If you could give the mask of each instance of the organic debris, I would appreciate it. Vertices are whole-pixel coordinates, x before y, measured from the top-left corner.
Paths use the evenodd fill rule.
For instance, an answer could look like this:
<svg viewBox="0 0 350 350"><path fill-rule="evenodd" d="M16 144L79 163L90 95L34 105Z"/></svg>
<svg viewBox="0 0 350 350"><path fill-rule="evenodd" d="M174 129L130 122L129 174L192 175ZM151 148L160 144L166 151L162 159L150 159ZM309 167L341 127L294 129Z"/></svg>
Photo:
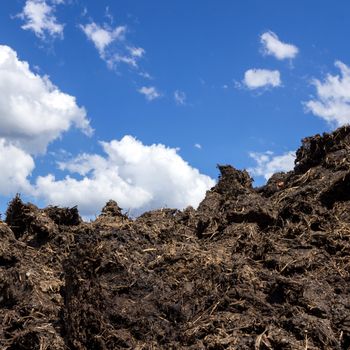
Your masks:
<svg viewBox="0 0 350 350"><path fill-rule="evenodd" d="M295 171L275 174L264 187L254 188L247 172L237 170L230 166L219 166L220 174L218 184L208 192L196 211L189 207L183 211L163 209L146 213L134 220L128 218L114 201L108 202L99 217L91 223L83 223L76 208L49 207L42 210L31 204L24 204L18 195L9 205L5 222L0 222L0 348L6 350L155 349L253 349L257 350L280 349L300 350L333 349L350 350L350 128L344 126L332 133L305 138L297 154Z"/></svg>

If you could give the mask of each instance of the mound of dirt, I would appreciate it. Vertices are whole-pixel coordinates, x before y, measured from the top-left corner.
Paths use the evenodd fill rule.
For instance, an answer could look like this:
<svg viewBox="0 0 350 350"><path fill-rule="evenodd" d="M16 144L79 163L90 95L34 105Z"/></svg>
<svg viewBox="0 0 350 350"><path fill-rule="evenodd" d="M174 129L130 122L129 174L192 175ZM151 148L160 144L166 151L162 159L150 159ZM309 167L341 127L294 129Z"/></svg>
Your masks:
<svg viewBox="0 0 350 350"><path fill-rule="evenodd" d="M305 138L297 154L295 171L275 174L264 187L253 188L252 180L246 171L239 171L230 166L219 166L220 174L218 184L208 192L196 211L190 207L182 211L165 209L148 212L134 220L126 216L116 202L110 200L94 222L86 223L82 221L76 208L50 207L43 209L22 202L18 195L9 205L5 222L0 222L0 348L6 350L111 349L253 349L257 350L280 349L300 350L325 349L350 350L350 127L343 127L332 133Z"/></svg>

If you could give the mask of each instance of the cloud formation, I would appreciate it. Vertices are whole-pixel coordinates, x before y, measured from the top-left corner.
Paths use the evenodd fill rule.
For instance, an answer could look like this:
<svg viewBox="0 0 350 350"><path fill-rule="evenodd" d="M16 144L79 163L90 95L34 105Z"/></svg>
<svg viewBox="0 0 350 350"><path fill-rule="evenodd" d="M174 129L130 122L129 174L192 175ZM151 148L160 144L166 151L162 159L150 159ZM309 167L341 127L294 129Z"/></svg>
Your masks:
<svg viewBox="0 0 350 350"><path fill-rule="evenodd" d="M163 207L183 208L189 205L196 207L204 197L206 191L215 185L215 181L208 176L200 174L198 170L193 168L178 155L176 149L169 148L161 144L144 145L132 136L125 136L120 140L114 140L110 142L100 142L106 156L94 154L83 154L68 162L60 164L60 168L73 174L78 174L83 178L79 180L69 176L62 180L56 180L53 175L38 178L36 184L36 194L48 203L66 206L78 204L79 208L84 215L92 215L97 214L108 199L116 199L119 205L125 209L131 209L132 213L136 215L146 210Z"/></svg>
<svg viewBox="0 0 350 350"><path fill-rule="evenodd" d="M152 101L161 97L161 93L153 86L148 87L144 86L137 91L142 94L143 94L148 101Z"/></svg>
<svg viewBox="0 0 350 350"><path fill-rule="evenodd" d="M317 96L305 103L306 110L323 119L333 126L337 127L345 124L350 123L350 68L345 64L336 60L335 65L340 71L340 75L334 75L328 74L324 80L322 81L315 79L311 82L316 88Z"/></svg>
<svg viewBox="0 0 350 350"><path fill-rule="evenodd" d="M21 28L25 30L29 30L33 32L38 38L42 39L46 39L48 36L52 38L60 37L61 38L63 37L64 25L58 22L54 14L56 9L56 5L65 2L62 0L53 0L49 1L43 0L27 0L25 4L21 13L16 16L20 18L24 21L24 23Z"/></svg>
<svg viewBox="0 0 350 350"><path fill-rule="evenodd" d="M120 41L124 40L124 36L126 31L126 26L118 26L113 29L106 25L103 27L93 22L83 26L82 24L80 27L83 31L89 40L91 40L100 54L101 58L106 59L106 49L112 42L116 41Z"/></svg>
<svg viewBox="0 0 350 350"><path fill-rule="evenodd" d="M180 90L176 90L174 93L174 99L177 105L185 105L186 103L187 96L186 96L185 92L184 92Z"/></svg>
<svg viewBox="0 0 350 350"><path fill-rule="evenodd" d="M138 68L138 62L144 55L146 51L142 48L127 44L126 40L127 26L117 26L114 28L107 24L100 25L94 22L84 25L80 25L81 30L85 33L86 37L93 43L97 50L101 59L105 61L107 65L110 69L114 69L118 63L123 63L133 68Z"/></svg>
<svg viewBox="0 0 350 350"><path fill-rule="evenodd" d="M252 152L248 155L256 161L256 166L248 169L252 176L263 176L267 181L275 172L287 172L293 169L294 167L295 156L295 152L290 151L281 155L274 155L274 153L270 151L261 153L257 152Z"/></svg>
<svg viewBox="0 0 350 350"><path fill-rule="evenodd" d="M269 31L262 34L260 38L260 41L262 45L262 49L264 54L273 56L279 60L290 59L295 58L299 51L299 50L295 45L282 42L274 32Z"/></svg>
<svg viewBox="0 0 350 350"><path fill-rule="evenodd" d="M265 87L277 87L281 85L280 73L278 70L256 69L250 69L245 72L244 80L243 78L243 84L251 90L260 88Z"/></svg>
<svg viewBox="0 0 350 350"><path fill-rule="evenodd" d="M58 180L51 174L33 179L31 175L35 168L34 155L45 152L48 145L74 126L87 134L92 132L85 110L77 105L74 97L64 93L51 83L48 77L43 77L33 73L27 63L19 60L15 51L7 46L0 46L0 165L2 169L0 176L0 193L4 195L13 195L18 192L43 200L48 204L71 206L78 205L83 216L97 214L108 199L116 199L124 209L131 209L135 215L147 210L165 206L183 208L189 205L197 206L204 197L206 191L215 184L214 180L193 168L178 155L176 150L160 144L147 146L131 136L126 136L121 139L101 143L105 155L91 154L83 154L65 163L59 163L59 168L68 174L64 179Z"/></svg>
<svg viewBox="0 0 350 350"><path fill-rule="evenodd" d="M15 51L8 46L0 45L0 165L1 169L0 178L0 194L5 195L13 195L18 191L32 196L34 190L29 179L35 167L33 155L46 152L48 144L58 138L74 125L86 134L91 134L92 130L87 119L85 110L77 105L74 97L60 91L46 76L42 77L32 72L27 62L19 60Z"/></svg>
<svg viewBox="0 0 350 350"><path fill-rule="evenodd" d="M15 51L8 46L0 45L0 138L3 138L20 148L31 154L44 153L48 144L58 138L65 132L69 130L73 125L89 136L92 131L84 108L78 106L75 97L62 92L51 82L47 76L41 76L32 72L27 62L19 60Z"/></svg>
<svg viewBox="0 0 350 350"><path fill-rule="evenodd" d="M13 195L17 192L22 192L31 193L31 186L28 179L34 169L35 166L33 158L27 153L21 149L9 143L4 139L0 137L0 165L1 169L0 176L0 193L3 195Z"/></svg>

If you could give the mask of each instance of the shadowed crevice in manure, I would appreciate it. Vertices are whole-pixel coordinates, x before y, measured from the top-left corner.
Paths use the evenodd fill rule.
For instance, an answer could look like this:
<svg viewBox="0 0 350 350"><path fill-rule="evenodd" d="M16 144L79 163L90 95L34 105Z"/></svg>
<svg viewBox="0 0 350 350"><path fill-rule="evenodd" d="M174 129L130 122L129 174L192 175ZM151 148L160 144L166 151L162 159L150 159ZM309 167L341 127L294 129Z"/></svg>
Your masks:
<svg viewBox="0 0 350 350"><path fill-rule="evenodd" d="M9 204L5 221L0 223L0 349L84 350L141 349L260 349L314 350L319 349L350 349L350 149L350 127L343 127L332 133L305 138L297 154L295 171L274 174L264 187L254 188L249 174L227 165L218 166L220 172L218 184L209 191L197 210L190 207L184 210L164 209L148 212L135 219L129 218L114 200L109 201L95 221L88 223L82 221L76 208L51 207L40 209L32 204L25 204L18 195Z"/></svg>

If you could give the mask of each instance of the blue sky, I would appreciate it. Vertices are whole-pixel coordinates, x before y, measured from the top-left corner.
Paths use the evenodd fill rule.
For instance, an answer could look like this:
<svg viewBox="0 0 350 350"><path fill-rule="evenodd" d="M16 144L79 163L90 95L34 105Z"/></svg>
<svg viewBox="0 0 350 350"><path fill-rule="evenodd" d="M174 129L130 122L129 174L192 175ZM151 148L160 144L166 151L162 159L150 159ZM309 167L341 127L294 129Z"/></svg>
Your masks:
<svg viewBox="0 0 350 350"><path fill-rule="evenodd" d="M2 0L0 7L0 95L0 164L8 168L0 178L1 210L16 192L39 205L54 204L72 206L77 204L85 217L97 214L102 204L111 197L132 213L163 206L196 206L217 177L216 164L228 163L240 169L248 168L259 186L274 172L289 170L293 163L293 153L299 146L302 137L334 129L350 120L350 69L350 52L346 40L350 33L346 15L350 9L348 1L276 1L246 1L213 0L193 1L129 0L125 1L33 0Z"/></svg>

